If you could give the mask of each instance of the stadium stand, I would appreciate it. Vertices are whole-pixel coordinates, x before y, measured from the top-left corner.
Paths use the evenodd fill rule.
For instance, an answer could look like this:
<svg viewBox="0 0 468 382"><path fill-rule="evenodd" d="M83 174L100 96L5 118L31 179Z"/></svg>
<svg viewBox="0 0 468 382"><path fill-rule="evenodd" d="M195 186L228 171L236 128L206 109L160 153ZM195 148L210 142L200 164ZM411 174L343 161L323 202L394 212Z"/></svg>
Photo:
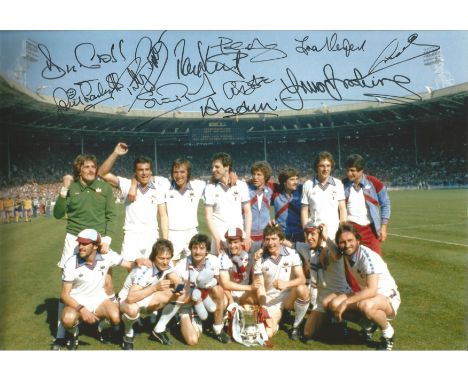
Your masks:
<svg viewBox="0 0 468 382"><path fill-rule="evenodd" d="M441 90L439 97L435 91L428 100L424 95L421 100L406 104L382 107L363 103L359 108L355 106L331 108L326 113L313 111L293 115L289 112L280 112L278 117L271 119L251 118L206 120L189 113L154 119L147 125L148 117L77 111L58 113L55 107L19 90L0 78L0 96L7 101L0 106L0 112L4 126L0 133L0 193L5 194L39 194L45 198L54 197L63 174L70 171L73 158L82 151L95 154L101 162L119 140L130 144L131 152L125 159L117 162L114 172L131 176L133 158L139 154L157 158L157 173L168 177L172 161L178 157L186 157L193 162L193 177L210 177L210 158L217 151L227 151L233 156L235 170L241 177L249 175L251 163L267 158L276 175L283 166L295 166L304 178L312 173L312 157L322 149L332 152L337 162L334 176L344 176L341 164L349 153L360 153L366 158L368 172L377 176L391 187L458 187L468 185L467 160L467 127L468 83ZM127 126L143 126L132 130Z"/></svg>

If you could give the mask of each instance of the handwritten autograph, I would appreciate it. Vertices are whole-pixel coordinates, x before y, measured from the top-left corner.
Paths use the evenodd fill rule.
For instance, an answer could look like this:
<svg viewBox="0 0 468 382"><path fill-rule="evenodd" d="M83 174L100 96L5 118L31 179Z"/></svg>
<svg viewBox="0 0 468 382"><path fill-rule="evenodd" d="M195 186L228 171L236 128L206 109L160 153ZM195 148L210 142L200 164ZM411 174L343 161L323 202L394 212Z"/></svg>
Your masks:
<svg viewBox="0 0 468 382"><path fill-rule="evenodd" d="M417 58L440 49L438 45L416 43L418 33L413 33L407 38L406 43L401 48L397 39L393 39L379 54L365 75L357 68L352 69L354 76L349 78L338 78L335 74L335 68L330 64L324 65L322 69L323 78L317 81L309 80L298 80L292 69L286 68L286 78L281 78L282 88L279 95L281 102L287 107L294 110L303 110L306 94L325 94L333 100L340 101L344 100L342 93L351 88L357 87L365 89L382 88L388 85L394 85L410 94L410 97L381 93L363 93L363 96L372 98L379 97L386 99L391 103L398 103L405 102L411 99L421 99L419 95L410 89L411 79L403 74L396 74L392 76L376 76L377 73L386 69ZM411 47L420 49L411 55Z"/></svg>
<svg viewBox="0 0 468 382"><path fill-rule="evenodd" d="M300 44L294 49L299 53L302 53L309 56L309 53L319 53L326 49L327 51L332 52L337 52L344 51L346 57L349 57L352 52L360 51L363 52L365 51L366 39L356 45L351 42L346 38L343 38L341 43L338 42L338 37L337 33L333 33L330 37L327 36L324 43L320 46L313 44L308 46L305 42L309 40L309 36L305 36L304 38L294 40Z"/></svg>
<svg viewBox="0 0 468 382"><path fill-rule="evenodd" d="M277 106L273 106L268 102L264 102L257 104L253 104L249 105L244 99L241 104L234 107L231 106L227 107L218 107L216 103L212 97L209 97L206 102L204 106L200 107L202 117L216 115L220 113L224 113L223 118L228 118L235 117L241 115L247 115L251 114L256 115L260 114L263 115L271 115L276 116L277 114L273 112L277 110Z"/></svg>
<svg viewBox="0 0 468 382"><path fill-rule="evenodd" d="M371 74L363 75L356 67L353 71L355 77L341 79L335 76L334 67L327 63L322 70L324 77L321 81L298 80L293 71L289 68L286 69L287 79L280 79L284 86L280 93L279 97L282 103L287 107L294 110L302 110L304 106L304 96L308 94L327 94L332 99L338 101L343 100L342 92L353 87L358 87L366 89L372 89L376 87L383 87L388 84L393 84L407 91L417 97L418 95L405 86L411 83L410 77L398 74L390 77L374 78ZM390 96L381 94L382 97L392 97ZM371 94L372 98L378 94Z"/></svg>
<svg viewBox="0 0 468 382"><path fill-rule="evenodd" d="M223 92L227 99L231 99L239 94L248 95L252 94L255 90L260 88L264 84L268 84L274 82L274 80L268 78L263 76L257 78L254 73L251 80L247 81L235 80L227 81L223 83Z"/></svg>
<svg viewBox="0 0 468 382"><path fill-rule="evenodd" d="M196 41L194 50L189 50L187 39L181 38L171 46L166 41L166 32L162 32L156 39L146 36L141 38L132 54L127 53L128 47L123 39L98 50L92 42L82 42L73 48L73 63L59 63L46 45L37 44L43 61L41 76L50 81L65 78L70 74L95 73L104 69L105 75L90 75L89 79L73 82L72 86L54 88L53 97L59 111L66 111L79 106L88 110L103 102L113 99L114 103L127 105L129 111L137 105L147 109L158 109L162 106L171 110L162 112L156 118L191 104L198 104L202 117L213 116L222 113L225 119L241 115L268 114L275 115L281 104L287 109L302 110L308 101L326 98L335 101L347 100L347 92L353 89L362 89L361 94L366 100L380 97L390 102L400 103L420 97L411 89L412 79L402 71L396 74L386 75L383 71L441 49L438 45L420 43L418 33L411 33L405 40L393 39L380 51L367 69L353 67L350 75L339 75L345 68L329 63L321 66L320 74L304 78L296 72L294 65L284 64L284 70L278 65L288 57L288 50L274 42L266 42L257 37L247 41L220 36L213 42ZM333 53L341 53L347 58L356 53L367 53L369 47L366 40L352 41L346 37L340 38L337 33L333 33L319 43L312 42L312 37L308 35L294 39L294 51L302 55ZM260 94L268 94L265 100L253 102L249 97L263 89ZM280 75L262 75L262 69L271 69L273 62ZM115 66L123 64L125 68L115 71ZM405 96L397 96L403 92Z"/></svg>

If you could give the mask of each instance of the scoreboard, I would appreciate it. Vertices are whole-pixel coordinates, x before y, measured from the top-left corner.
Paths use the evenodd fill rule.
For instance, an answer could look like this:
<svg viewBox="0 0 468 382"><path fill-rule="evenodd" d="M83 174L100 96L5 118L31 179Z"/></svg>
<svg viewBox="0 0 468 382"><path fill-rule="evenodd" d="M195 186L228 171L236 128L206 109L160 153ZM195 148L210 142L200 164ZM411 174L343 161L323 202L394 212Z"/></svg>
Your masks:
<svg viewBox="0 0 468 382"><path fill-rule="evenodd" d="M190 129L191 133L191 140L200 143L226 143L242 141L246 139L246 133L245 129L237 124L230 121L222 121L218 122L209 122L204 126L198 127L193 127Z"/></svg>

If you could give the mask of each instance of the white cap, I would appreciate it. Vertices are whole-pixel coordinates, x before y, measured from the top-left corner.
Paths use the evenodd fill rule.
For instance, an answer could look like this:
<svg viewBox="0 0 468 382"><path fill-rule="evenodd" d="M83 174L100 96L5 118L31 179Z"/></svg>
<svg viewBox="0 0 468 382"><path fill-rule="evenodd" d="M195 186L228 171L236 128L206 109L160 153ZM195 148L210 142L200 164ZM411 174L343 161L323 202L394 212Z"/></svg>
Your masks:
<svg viewBox="0 0 468 382"><path fill-rule="evenodd" d="M98 244L101 242L101 237L99 233L96 230L92 229L85 229L80 232L77 236L77 241L80 243L87 244L91 243Z"/></svg>

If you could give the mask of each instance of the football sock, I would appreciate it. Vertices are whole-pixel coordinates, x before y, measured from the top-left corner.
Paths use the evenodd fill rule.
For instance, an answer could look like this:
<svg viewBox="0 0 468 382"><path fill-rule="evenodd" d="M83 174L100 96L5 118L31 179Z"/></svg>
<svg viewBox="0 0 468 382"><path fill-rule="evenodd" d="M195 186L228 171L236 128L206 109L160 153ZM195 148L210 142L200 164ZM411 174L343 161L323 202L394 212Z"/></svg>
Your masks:
<svg viewBox="0 0 468 382"><path fill-rule="evenodd" d="M181 306L181 304L177 303L170 303L165 306L164 307L161 313L159 320L155 326L153 330L157 333L165 332L167 325L179 310Z"/></svg>
<svg viewBox="0 0 468 382"><path fill-rule="evenodd" d="M294 302L295 319L293 325L294 328L297 328L299 326L307 312L307 310L309 306L309 300L305 301L306 300L296 299Z"/></svg>
<svg viewBox="0 0 468 382"><path fill-rule="evenodd" d="M160 311L157 310L153 311L150 317L150 323L153 327L155 325L157 321L157 317L159 312Z"/></svg>
<svg viewBox="0 0 468 382"><path fill-rule="evenodd" d="M223 324L213 324L213 329L215 333L216 334L220 334L223 328Z"/></svg>
<svg viewBox="0 0 468 382"><path fill-rule="evenodd" d="M65 304L60 300L59 299L58 306L58 311L57 326L57 330L56 339L61 339L65 338L65 333L66 331L63 325L62 324L61 317Z"/></svg>
<svg viewBox="0 0 468 382"><path fill-rule="evenodd" d="M358 322L358 324L362 329L367 330L371 330L373 326L373 321L370 320L365 317L362 317Z"/></svg>
<svg viewBox="0 0 468 382"><path fill-rule="evenodd" d="M317 304L317 297L318 291L316 287L310 287L310 303L312 306L316 306Z"/></svg>
<svg viewBox="0 0 468 382"><path fill-rule="evenodd" d="M98 331L101 332L110 327L111 325L108 319L101 319L99 322L98 327Z"/></svg>
<svg viewBox="0 0 468 382"><path fill-rule="evenodd" d="M124 324L125 335L128 337L133 337L134 335L133 325L135 321L137 321L139 317L139 313L136 317L132 318L130 317L125 313L123 313L122 316L122 320Z"/></svg>
<svg viewBox="0 0 468 382"><path fill-rule="evenodd" d="M382 333L383 337L388 338L392 338L394 334L394 330L390 323L386 323L389 325L384 329L383 328Z"/></svg>
<svg viewBox="0 0 468 382"><path fill-rule="evenodd" d="M117 335L120 331L120 324L116 324L111 326L112 329L111 329L114 334Z"/></svg>
<svg viewBox="0 0 468 382"><path fill-rule="evenodd" d="M79 332L79 327L77 323L75 326L69 329L66 329L67 331L73 335L73 337L74 337L78 336Z"/></svg>

